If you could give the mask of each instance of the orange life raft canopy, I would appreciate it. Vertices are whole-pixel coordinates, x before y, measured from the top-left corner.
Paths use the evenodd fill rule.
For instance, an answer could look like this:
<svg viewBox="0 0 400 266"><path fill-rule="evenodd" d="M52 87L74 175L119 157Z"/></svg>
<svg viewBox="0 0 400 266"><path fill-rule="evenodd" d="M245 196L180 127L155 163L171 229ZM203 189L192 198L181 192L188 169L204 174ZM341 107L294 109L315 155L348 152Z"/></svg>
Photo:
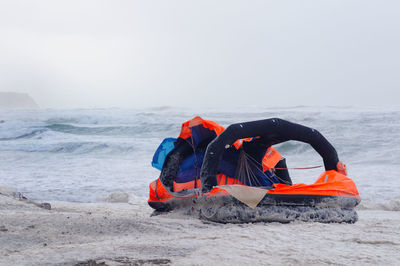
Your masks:
<svg viewBox="0 0 400 266"><path fill-rule="evenodd" d="M169 211L174 209L185 208L198 211L201 217L218 222L237 222L270 221L287 222L295 219L310 220L322 222L356 222L357 215L353 208L361 201L355 183L348 177L338 172L336 166L339 160L335 149L317 130L276 118L235 124L223 131L219 131L214 138L206 147L204 158L201 165L200 178L180 189L165 184L160 178L150 184L149 205L157 211ZM247 138L259 146L269 147L275 144L291 140L301 141L310 144L323 158L325 170L318 178L315 183L310 185L302 184L290 185L274 182L269 187L245 185L237 176L221 173L218 169L225 152L239 140ZM236 168L241 168L244 160L239 160ZM190 138L190 133L186 135L180 135ZM263 163L264 155L259 162Z"/></svg>

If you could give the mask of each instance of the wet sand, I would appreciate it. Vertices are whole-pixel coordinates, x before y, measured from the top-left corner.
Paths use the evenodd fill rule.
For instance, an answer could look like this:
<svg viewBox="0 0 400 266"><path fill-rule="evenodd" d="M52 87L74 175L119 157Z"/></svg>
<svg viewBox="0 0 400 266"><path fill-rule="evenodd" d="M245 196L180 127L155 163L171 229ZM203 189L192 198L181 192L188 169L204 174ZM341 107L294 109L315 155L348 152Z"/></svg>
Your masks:
<svg viewBox="0 0 400 266"><path fill-rule="evenodd" d="M58 202L51 202L52 210L47 210L0 194L0 265L9 265L163 265L285 265L400 265L400 211L359 210L359 221L354 224L330 224L294 222L288 224L272 223L238 224L220 224L202 221L194 217L178 214L173 214L150 217L152 211L144 201L137 204L125 203L96 203L90 204Z"/></svg>

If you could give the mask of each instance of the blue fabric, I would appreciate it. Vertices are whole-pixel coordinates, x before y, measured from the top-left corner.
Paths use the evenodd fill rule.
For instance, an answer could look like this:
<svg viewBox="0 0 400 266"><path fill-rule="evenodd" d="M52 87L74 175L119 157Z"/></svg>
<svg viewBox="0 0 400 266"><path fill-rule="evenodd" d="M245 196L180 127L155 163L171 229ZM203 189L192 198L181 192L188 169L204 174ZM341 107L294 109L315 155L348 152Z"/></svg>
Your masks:
<svg viewBox="0 0 400 266"><path fill-rule="evenodd" d="M202 143L207 143L207 144L213 140L216 136L216 134L214 130L212 130L205 128L201 125L196 126L192 127L191 128L192 136L195 148L196 147L197 147Z"/></svg>
<svg viewBox="0 0 400 266"><path fill-rule="evenodd" d="M200 178L200 171L201 167L204 157L204 152L198 152L195 157L193 153L181 163L175 182L180 183L184 183L188 182L193 181L197 178ZM239 153L236 149L232 148L226 150L221 161L219 165L218 172L226 175L230 177L235 177ZM250 167L257 181L250 184L249 180L245 180L244 184L249 185L255 186L257 183L257 186L272 186L272 183L279 183L279 181L274 174L268 171L265 173L255 165L253 163L249 162ZM196 166L196 158L197 160L197 169Z"/></svg>
<svg viewBox="0 0 400 266"><path fill-rule="evenodd" d="M205 154L204 152L197 152L196 155L192 154L182 162L181 162L179 171L180 170L184 171L196 167L196 162L198 166L198 167L202 168L201 167Z"/></svg>
<svg viewBox="0 0 400 266"><path fill-rule="evenodd" d="M205 153L203 152L198 152L195 157L194 154L191 155L182 162L181 161L180 167L178 171L177 176L175 181L178 183L183 183L195 180L197 175L198 178L200 178L200 171L201 167L204 157ZM196 163L197 160L197 165Z"/></svg>
<svg viewBox="0 0 400 266"><path fill-rule="evenodd" d="M183 183L195 180L196 178L200 178L200 171L204 156L204 151L197 151L196 156L193 154L181 162L175 182L179 183ZM217 171L231 177L235 177L238 159L239 159L239 151L234 148L225 149L222 160L221 160ZM166 158L166 157L175 147L176 138L166 138L159 146L153 157L152 166L161 171ZM259 186L272 186L272 183L279 183L279 181L274 174L268 171L264 173L255 165L250 162L250 167L257 181L256 183L261 185ZM196 147L204 141L215 138L215 132L200 126L192 127L192 134L194 143ZM245 180L245 185L255 185L254 183L250 184L249 180Z"/></svg>
<svg viewBox="0 0 400 266"><path fill-rule="evenodd" d="M173 150L175 146L174 143L178 140L175 138L168 138L164 139L157 149L153 157L152 164L153 167L159 170L162 170L163 165L165 161L166 156Z"/></svg>

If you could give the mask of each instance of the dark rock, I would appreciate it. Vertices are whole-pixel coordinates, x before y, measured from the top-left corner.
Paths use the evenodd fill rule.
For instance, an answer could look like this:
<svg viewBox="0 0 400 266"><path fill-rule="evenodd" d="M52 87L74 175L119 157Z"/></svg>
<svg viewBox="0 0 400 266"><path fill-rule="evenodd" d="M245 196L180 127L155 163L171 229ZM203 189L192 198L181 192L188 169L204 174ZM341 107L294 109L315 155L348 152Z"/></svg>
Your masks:
<svg viewBox="0 0 400 266"><path fill-rule="evenodd" d="M6 232L9 230L4 226L0 226L0 232Z"/></svg>

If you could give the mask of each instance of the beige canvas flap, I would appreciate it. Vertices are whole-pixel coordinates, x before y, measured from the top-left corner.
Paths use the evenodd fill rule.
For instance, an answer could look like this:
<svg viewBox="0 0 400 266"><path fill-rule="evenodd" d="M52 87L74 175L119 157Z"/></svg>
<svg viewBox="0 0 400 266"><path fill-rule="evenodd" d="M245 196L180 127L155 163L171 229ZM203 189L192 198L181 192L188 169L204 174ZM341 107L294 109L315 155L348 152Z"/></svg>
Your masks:
<svg viewBox="0 0 400 266"><path fill-rule="evenodd" d="M239 185L220 185L222 186L218 186L218 188L226 190L228 193L237 199L251 208L255 208L264 197L266 193L269 190L260 188L247 186Z"/></svg>

